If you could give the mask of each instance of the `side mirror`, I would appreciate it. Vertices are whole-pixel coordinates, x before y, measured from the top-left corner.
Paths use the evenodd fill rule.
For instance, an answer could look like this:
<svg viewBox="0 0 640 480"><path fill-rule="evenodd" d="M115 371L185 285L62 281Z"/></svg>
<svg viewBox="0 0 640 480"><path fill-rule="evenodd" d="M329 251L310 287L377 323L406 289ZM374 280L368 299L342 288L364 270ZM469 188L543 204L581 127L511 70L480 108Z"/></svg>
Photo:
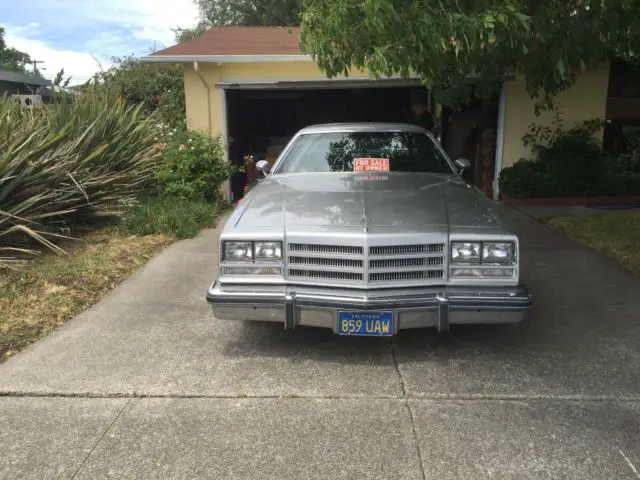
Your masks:
<svg viewBox="0 0 640 480"><path fill-rule="evenodd" d="M255 166L257 170L265 176L270 172L271 167L270 163L266 160L260 160L258 161L257 161Z"/></svg>
<svg viewBox="0 0 640 480"><path fill-rule="evenodd" d="M454 164L459 170L459 174L461 174L466 170L471 167L471 163L469 160L462 158L455 160Z"/></svg>

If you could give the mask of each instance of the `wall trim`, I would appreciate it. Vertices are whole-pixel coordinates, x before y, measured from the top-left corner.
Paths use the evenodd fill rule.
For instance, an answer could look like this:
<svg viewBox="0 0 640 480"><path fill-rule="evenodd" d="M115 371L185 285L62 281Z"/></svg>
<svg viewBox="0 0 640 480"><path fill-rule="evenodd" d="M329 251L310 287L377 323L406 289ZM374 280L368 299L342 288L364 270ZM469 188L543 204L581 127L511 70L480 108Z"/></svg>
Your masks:
<svg viewBox="0 0 640 480"><path fill-rule="evenodd" d="M507 95L507 87L506 82L502 82L500 90L497 125L494 169L493 192L494 201L500 199L499 180L499 176L502 168L505 134L505 119Z"/></svg>
<svg viewBox="0 0 640 480"><path fill-rule="evenodd" d="M226 91L222 90L220 93L220 108L222 117L221 122L221 132L223 143L224 159L227 163L230 162L229 151L228 124L227 115L228 115L227 108L227 104ZM226 191L227 201L231 201L233 196L231 179L228 179L226 187ZM213 132L210 133L213 135Z"/></svg>
<svg viewBox="0 0 640 480"><path fill-rule="evenodd" d="M313 61L310 55L150 55L142 57L142 61L147 62L189 63L196 61L203 63L251 63L274 62L288 62Z"/></svg>
<svg viewBox="0 0 640 480"><path fill-rule="evenodd" d="M324 77L299 78L259 79L244 79L240 80L232 79L222 79L215 86L216 88L227 89L265 89L282 90L301 89L342 88L346 89L353 88L377 88L420 87L425 88L418 77L405 78L397 76L393 77L387 77L378 79L366 76L355 76L351 77L328 78Z"/></svg>

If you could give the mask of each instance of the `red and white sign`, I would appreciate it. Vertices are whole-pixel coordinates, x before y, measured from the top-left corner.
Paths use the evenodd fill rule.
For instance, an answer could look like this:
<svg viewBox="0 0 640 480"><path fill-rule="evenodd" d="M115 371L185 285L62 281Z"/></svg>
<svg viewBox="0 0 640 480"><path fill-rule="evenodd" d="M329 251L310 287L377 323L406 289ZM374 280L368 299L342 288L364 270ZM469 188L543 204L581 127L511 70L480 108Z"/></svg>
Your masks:
<svg viewBox="0 0 640 480"><path fill-rule="evenodd" d="M353 172L389 172L389 158L354 158L353 163Z"/></svg>

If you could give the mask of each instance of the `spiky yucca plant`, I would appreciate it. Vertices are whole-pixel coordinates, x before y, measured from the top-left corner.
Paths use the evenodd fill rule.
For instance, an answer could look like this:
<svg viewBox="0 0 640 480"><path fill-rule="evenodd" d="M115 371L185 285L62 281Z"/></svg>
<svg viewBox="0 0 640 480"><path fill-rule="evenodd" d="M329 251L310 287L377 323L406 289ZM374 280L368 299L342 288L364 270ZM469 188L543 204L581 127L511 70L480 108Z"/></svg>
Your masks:
<svg viewBox="0 0 640 480"><path fill-rule="evenodd" d="M98 94L89 94L70 101L60 101L50 105L40 105L33 109L24 109L17 103L6 98L0 98L0 267L9 267L23 259L25 255L36 252L32 245L37 244L61 252L58 241L66 236L66 227L78 221L87 221L107 215L118 215L122 204L132 201L140 191L148 186L161 155L155 145L155 119L141 113L141 108L128 105L120 99Z"/></svg>

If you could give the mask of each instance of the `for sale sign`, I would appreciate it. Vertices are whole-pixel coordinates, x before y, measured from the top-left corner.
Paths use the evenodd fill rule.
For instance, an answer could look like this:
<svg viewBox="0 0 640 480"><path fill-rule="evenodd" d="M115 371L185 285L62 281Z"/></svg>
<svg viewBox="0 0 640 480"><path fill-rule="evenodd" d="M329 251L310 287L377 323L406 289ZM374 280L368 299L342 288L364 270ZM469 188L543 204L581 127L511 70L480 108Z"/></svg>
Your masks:
<svg viewBox="0 0 640 480"><path fill-rule="evenodd" d="M353 165L353 172L389 172L389 158L354 158Z"/></svg>

